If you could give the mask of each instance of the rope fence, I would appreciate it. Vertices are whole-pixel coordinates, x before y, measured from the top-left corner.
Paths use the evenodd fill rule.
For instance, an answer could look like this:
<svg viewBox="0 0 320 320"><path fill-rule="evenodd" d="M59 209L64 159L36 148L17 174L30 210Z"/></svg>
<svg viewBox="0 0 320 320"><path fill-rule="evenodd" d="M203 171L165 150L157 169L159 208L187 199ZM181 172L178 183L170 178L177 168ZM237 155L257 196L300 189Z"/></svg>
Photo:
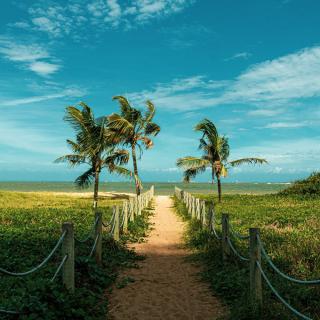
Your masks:
<svg viewBox="0 0 320 320"><path fill-rule="evenodd" d="M134 222L137 216L141 215L143 210L147 207L154 196L154 185L148 191L138 196L130 197L129 200L124 200L122 206L113 206L111 219L107 222L103 222L102 213L95 207L95 218L88 235L82 239L76 238L74 232L74 225L70 222L63 222L61 235L53 249L41 263L27 271L23 272L15 272L0 268L0 274L16 277L23 277L32 274L45 267L61 246L61 260L50 282L54 282L60 273L62 273L62 283L72 294L75 290L75 243L86 243L90 240L94 240L88 258L95 256L96 264L101 265L102 261L102 242L103 234L110 236L116 241L120 241L120 234L128 232L128 222ZM6 310L0 307L0 314L16 315L21 313L15 310Z"/></svg>
<svg viewBox="0 0 320 320"><path fill-rule="evenodd" d="M268 265L277 275L290 282L305 285L320 285L320 279L308 280L302 280L294 278L284 273L275 265L270 257L267 253L263 243L260 237L260 228L249 228L249 235L243 235L235 231L229 220L229 214L223 213L221 217L221 223L215 217L214 205L207 209L205 205L205 201L200 200L189 193L176 187L175 188L175 197L184 204L191 219L196 219L200 221L202 228L207 228L210 232L221 244L223 260L227 261L232 253L240 260L249 264L250 276L250 294L252 304L257 306L260 311L263 303L262 279L263 279L271 291L284 306L300 319L309 320L313 319L303 314L287 302L274 287L265 272L262 266L262 258ZM248 256L245 256L238 251L232 241L231 237L241 241L248 241ZM216 228L216 225L221 225L220 233Z"/></svg>

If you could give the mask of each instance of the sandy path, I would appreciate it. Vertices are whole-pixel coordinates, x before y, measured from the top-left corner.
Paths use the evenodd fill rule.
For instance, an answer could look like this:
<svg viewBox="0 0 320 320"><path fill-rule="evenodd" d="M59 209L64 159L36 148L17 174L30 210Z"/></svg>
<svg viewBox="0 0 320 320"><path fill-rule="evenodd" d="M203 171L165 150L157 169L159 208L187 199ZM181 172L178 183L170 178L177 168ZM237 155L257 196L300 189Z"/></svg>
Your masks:
<svg viewBox="0 0 320 320"><path fill-rule="evenodd" d="M156 201L156 208L155 215L152 219L155 228L151 233L146 243L136 244L135 248L137 252L146 256L146 260L142 261L139 269L129 269L121 277L129 276L135 279L135 283L131 283L122 289L114 289L110 297L110 308L109 319L118 320L148 320L159 319L168 320L172 319L197 320L219 319L225 311L218 300L212 296L207 286L199 280L196 274L200 269L184 260L188 253L182 246L182 234L184 225L173 212L171 199L166 196L157 196Z"/></svg>

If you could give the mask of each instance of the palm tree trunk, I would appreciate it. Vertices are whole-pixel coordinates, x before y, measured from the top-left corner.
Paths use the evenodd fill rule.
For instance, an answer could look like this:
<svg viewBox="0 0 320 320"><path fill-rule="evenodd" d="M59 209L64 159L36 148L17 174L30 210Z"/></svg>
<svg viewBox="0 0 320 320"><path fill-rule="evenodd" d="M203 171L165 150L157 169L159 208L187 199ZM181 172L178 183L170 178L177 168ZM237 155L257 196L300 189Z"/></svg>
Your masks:
<svg viewBox="0 0 320 320"><path fill-rule="evenodd" d="M100 171L98 170L95 171L94 186L94 195L93 208L96 209L98 204L98 197L99 181L99 177Z"/></svg>
<svg viewBox="0 0 320 320"><path fill-rule="evenodd" d="M219 202L220 204L222 197L222 192L221 183L220 176L217 176L218 193Z"/></svg>
<svg viewBox="0 0 320 320"><path fill-rule="evenodd" d="M136 193L138 197L141 193L138 179L138 170L137 166L136 153L135 144L132 144L132 153L133 165L135 177L135 181Z"/></svg>

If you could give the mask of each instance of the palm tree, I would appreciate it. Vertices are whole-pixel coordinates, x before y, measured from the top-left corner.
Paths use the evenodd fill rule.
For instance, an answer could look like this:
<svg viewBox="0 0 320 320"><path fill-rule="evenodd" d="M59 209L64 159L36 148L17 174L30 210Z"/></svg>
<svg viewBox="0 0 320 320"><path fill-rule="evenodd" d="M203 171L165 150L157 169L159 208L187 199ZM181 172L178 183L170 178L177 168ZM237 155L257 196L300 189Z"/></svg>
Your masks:
<svg viewBox="0 0 320 320"><path fill-rule="evenodd" d="M116 96L112 98L120 103L120 113L113 113L108 118L109 123L108 124L109 129L114 132L114 137L113 135L114 142L122 142L125 146L129 146L131 150L133 165L136 191L136 195L140 195L141 189L141 184L138 173L137 160L137 148L139 149L141 158L142 150L142 144L147 150L153 146L153 142L149 136L155 136L160 132L160 128L153 120L155 113L155 107L151 101L146 101L147 110L143 113L138 109L132 107L127 99L122 96Z"/></svg>
<svg viewBox="0 0 320 320"><path fill-rule="evenodd" d="M228 161L230 150L227 136L219 136L217 129L213 123L209 119L205 119L196 124L195 130L201 132L202 136L200 139L199 149L202 150L203 154L201 158L189 156L177 159L177 166L184 169L184 181L188 182L198 174L203 172L208 169L211 170L212 182L213 184L215 177L217 180L219 202L221 202L221 196L222 192L221 187L221 177L226 177L228 173L228 168L238 166L242 164L263 164L268 162L264 159L260 158L244 158L232 161Z"/></svg>
<svg viewBox="0 0 320 320"><path fill-rule="evenodd" d="M89 169L79 176L75 181L76 185L83 189L94 183L93 208L97 207L98 200L99 180L101 171L104 167L111 173L115 173L128 177L132 176L132 172L121 166L129 161L129 153L125 150L121 149L117 149L115 144L110 139L111 135L106 125L108 118L95 119L92 109L82 101L80 105L82 109L72 106L67 107L64 120L70 123L76 133L76 137L75 141L67 139L67 143L73 152L63 156L55 160L56 163L67 162L72 167L84 164L89 165Z"/></svg>

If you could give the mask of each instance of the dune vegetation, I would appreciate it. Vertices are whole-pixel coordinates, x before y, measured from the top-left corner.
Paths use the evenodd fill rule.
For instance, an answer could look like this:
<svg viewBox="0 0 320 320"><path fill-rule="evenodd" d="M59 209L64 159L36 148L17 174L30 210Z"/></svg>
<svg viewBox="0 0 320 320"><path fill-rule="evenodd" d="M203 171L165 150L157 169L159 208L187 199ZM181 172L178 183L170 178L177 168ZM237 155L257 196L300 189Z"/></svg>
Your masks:
<svg viewBox="0 0 320 320"><path fill-rule="evenodd" d="M145 235L149 225L148 221L149 211L145 211L143 215L137 217L134 223L129 223L129 235L123 235L119 242L114 241L111 237L103 236L103 266L98 266L93 258L87 258L92 246L93 240L83 244L77 242L76 249L76 292L71 295L63 286L61 281L50 282L61 259L60 249L45 267L34 273L24 277L12 277L1 274L0 291L1 309L10 310L19 310L21 315L10 315L1 313L1 319L46 319L50 320L63 319L104 319L107 312L108 301L105 296L105 290L113 284L120 269L124 267L135 267L137 260L142 259L132 251L126 249L125 244L128 240L136 241ZM23 272L30 269L41 262L53 248L61 234L61 224L66 221L73 221L75 228L75 236L80 239L84 237L90 232L93 223L92 202L91 198L85 197L74 197L44 193L32 193L0 192L0 222L1 248L0 252L1 268L16 272ZM111 216L111 206L121 204L122 198L109 199L101 198L99 210L103 212L103 220L108 221Z"/></svg>
<svg viewBox="0 0 320 320"><path fill-rule="evenodd" d="M208 206L214 201L217 220L221 219L221 213L229 213L231 225L235 232L246 235L250 227L258 227L261 231L261 238L269 255L276 266L289 275L302 280L313 279L320 279L320 258L319 254L320 240L319 232L320 226L319 218L320 198L316 197L308 198L278 194L262 195L225 195L222 203L219 203L217 198L211 195L195 194L198 198L205 200ZM205 280L209 282L215 294L221 295L231 309L231 319L258 319L249 306L249 269L247 263L239 261L234 255L227 264L223 264L221 258L221 245L214 237L200 227L199 222L191 221L186 234L187 244L197 251L193 258L203 263L204 269L202 275ZM266 266L267 274L278 291L296 308L313 319L320 319L319 297L319 286L309 286L289 283L281 278ZM263 314L260 319L294 319L294 317L271 293L264 285L264 307ZM234 239L237 248L243 256L248 256L248 242ZM185 218L190 219L183 204L176 201L177 212ZM216 225L217 231L221 232L221 226Z"/></svg>

